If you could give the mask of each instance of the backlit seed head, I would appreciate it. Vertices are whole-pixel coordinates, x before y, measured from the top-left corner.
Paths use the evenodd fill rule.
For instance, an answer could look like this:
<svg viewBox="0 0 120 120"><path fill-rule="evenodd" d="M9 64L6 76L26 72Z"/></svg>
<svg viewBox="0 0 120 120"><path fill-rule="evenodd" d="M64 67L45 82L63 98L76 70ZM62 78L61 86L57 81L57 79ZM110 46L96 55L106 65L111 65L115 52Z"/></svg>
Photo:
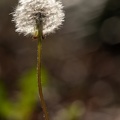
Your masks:
<svg viewBox="0 0 120 120"><path fill-rule="evenodd" d="M59 28L62 24L63 20L64 22L64 17L65 15L63 11L63 7L60 1L50 0L20 0L18 4L18 5L13 13L13 21L17 24L15 25L16 29L16 32L23 33L25 35L30 35L28 34L34 35L34 34L36 31L36 19L38 19L38 15L40 15L39 21L40 20L42 21L43 29L43 35L46 35L55 32L56 29L60 29Z"/></svg>

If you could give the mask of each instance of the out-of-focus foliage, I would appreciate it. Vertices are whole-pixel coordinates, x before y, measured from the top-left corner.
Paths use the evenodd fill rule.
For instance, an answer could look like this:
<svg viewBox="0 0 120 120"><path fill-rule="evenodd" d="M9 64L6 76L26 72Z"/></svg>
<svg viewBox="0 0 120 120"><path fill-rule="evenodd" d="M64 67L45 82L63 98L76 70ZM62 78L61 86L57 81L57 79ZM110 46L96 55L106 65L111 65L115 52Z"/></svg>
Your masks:
<svg viewBox="0 0 120 120"><path fill-rule="evenodd" d="M20 82L19 85L21 90L20 91L17 96L18 96L16 100L14 101L10 101L6 96L6 91L4 86L1 82L0 87L0 103L3 103L0 106L0 114L1 114L6 118L13 120L29 120L30 114L34 111L32 111L34 108L36 103L39 99L38 98L38 91L37 74L36 69L32 68L34 69L29 70L26 74L23 75L19 81ZM46 69L42 69L42 86L46 86L47 84L47 74L45 70Z"/></svg>
<svg viewBox="0 0 120 120"><path fill-rule="evenodd" d="M80 101L76 101L72 103L72 104L65 106L61 109L59 111L55 117L54 116L53 120L77 120L82 117L83 113L84 113L85 109L83 105Z"/></svg>

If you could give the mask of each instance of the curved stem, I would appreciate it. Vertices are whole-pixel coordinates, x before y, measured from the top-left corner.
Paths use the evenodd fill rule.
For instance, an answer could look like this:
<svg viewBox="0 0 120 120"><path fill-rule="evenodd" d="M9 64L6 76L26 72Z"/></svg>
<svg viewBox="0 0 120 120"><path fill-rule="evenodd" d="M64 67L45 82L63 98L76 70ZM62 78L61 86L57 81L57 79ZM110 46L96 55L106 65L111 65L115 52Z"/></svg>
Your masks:
<svg viewBox="0 0 120 120"><path fill-rule="evenodd" d="M49 118L46 105L43 95L42 89L41 78L41 57L42 43L42 24L41 26L40 22L35 22L37 23L38 35L38 49L37 53L38 51L37 56L37 70L38 74L37 72L38 78L38 86L40 99L42 108L45 115L45 120L49 120Z"/></svg>

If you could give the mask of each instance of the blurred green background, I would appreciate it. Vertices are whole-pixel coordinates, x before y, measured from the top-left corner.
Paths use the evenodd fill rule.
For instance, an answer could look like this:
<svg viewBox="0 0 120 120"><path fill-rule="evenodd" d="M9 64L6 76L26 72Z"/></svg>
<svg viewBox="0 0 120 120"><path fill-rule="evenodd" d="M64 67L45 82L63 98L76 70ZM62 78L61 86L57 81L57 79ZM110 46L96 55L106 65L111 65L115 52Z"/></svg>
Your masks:
<svg viewBox="0 0 120 120"><path fill-rule="evenodd" d="M119 120L120 118L120 56L120 1L118 0L62 0L66 16L65 21L62 28L55 33L50 35L43 41L42 54L42 78L43 92L45 100L47 104L48 110L50 116L50 120ZM25 37L15 32L15 26L13 22L11 22L12 18L11 14L14 10L17 4L17 0L0 0L0 120L44 120L43 113L41 107L38 93L36 69L37 53L37 40L34 40L30 37Z"/></svg>

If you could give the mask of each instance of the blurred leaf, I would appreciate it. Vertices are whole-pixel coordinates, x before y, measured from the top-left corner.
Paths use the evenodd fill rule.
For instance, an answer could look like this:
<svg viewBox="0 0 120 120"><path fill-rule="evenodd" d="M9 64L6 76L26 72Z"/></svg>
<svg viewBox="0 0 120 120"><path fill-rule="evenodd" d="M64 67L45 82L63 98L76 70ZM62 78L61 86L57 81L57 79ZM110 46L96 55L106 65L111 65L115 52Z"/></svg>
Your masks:
<svg viewBox="0 0 120 120"><path fill-rule="evenodd" d="M53 120L76 120L80 119L83 114L85 110L85 109L82 102L80 101L76 101L74 102L68 106L66 107L64 107L60 110L58 112L54 118Z"/></svg>
<svg viewBox="0 0 120 120"><path fill-rule="evenodd" d="M20 92L18 101L15 103L13 103L6 98L6 93L4 92L6 92L4 87L3 84L0 84L0 102L1 104L0 109L0 113L6 117L10 119L22 120L26 120L29 119L28 116L29 118L34 109L36 103L38 99L38 91L37 74L37 69L33 68L34 69L29 70L29 72L25 73L21 78L19 81L20 82L19 85L21 89L21 92ZM48 79L46 70L42 68L42 86L46 86L47 84L47 79Z"/></svg>
<svg viewBox="0 0 120 120"><path fill-rule="evenodd" d="M68 110L69 120L78 120L78 118L80 118L84 111L84 109L83 105L80 101L76 101L74 102L73 102L71 106L68 107Z"/></svg>

